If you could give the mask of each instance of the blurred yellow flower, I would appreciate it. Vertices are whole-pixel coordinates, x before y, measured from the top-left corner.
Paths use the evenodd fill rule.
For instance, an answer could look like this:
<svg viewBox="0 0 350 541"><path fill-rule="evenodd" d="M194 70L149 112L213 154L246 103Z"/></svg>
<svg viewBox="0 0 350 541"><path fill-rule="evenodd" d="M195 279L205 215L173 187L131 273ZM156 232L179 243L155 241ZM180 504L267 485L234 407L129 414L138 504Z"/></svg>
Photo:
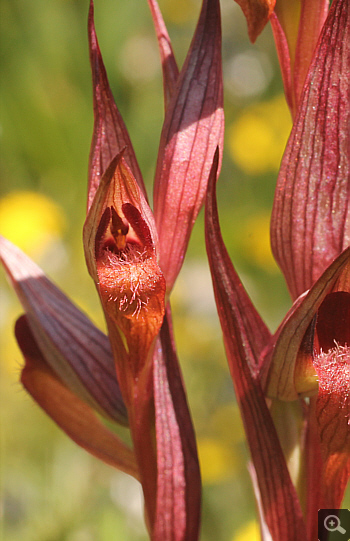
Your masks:
<svg viewBox="0 0 350 541"><path fill-rule="evenodd" d="M218 439L208 438L199 438L198 443L198 452L203 484L218 483L222 482L233 476L237 470L239 463L239 459L235 455L233 449Z"/></svg>
<svg viewBox="0 0 350 541"><path fill-rule="evenodd" d="M239 529L232 539L232 541L261 541L260 530L258 523L256 521L252 521L248 523L247 523Z"/></svg>
<svg viewBox="0 0 350 541"><path fill-rule="evenodd" d="M54 240L61 237L65 226L65 218L62 209L50 199L44 195L29 191L12 191L0 200L0 234L12 241L24 251L30 255L34 254L38 256L42 254Z"/></svg>
<svg viewBox="0 0 350 541"><path fill-rule="evenodd" d="M270 272L278 271L278 267L271 252L270 241L270 215L267 213L261 213L248 217L242 228L242 238L241 236L242 248L246 256L252 261L262 268Z"/></svg>
<svg viewBox="0 0 350 541"><path fill-rule="evenodd" d="M267 102L251 106L247 109L230 128L228 132L228 145L233 160L242 170L248 174L263 174L272 171L278 171L283 153L292 125L290 114L283 95L280 95Z"/></svg>
<svg viewBox="0 0 350 541"><path fill-rule="evenodd" d="M165 0L162 5L162 11L164 19L172 23L181 25L195 18L198 10L198 4L192 0Z"/></svg>
<svg viewBox="0 0 350 541"><path fill-rule="evenodd" d="M245 434L240 413L239 408L236 402L231 402L221 406L211 415L209 422L209 428L220 440L224 441L231 446L238 444L241 442L245 441Z"/></svg>

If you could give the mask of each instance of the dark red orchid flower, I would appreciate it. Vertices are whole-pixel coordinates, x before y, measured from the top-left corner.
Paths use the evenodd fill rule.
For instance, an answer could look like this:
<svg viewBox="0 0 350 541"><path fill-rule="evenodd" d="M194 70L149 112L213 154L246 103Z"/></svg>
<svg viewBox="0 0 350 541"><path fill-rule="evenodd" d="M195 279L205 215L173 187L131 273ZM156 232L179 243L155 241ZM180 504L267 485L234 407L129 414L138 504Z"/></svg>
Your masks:
<svg viewBox="0 0 350 541"><path fill-rule="evenodd" d="M16 335L25 359L22 381L27 391L72 439L99 458L139 479L143 487L147 524L153 541L190 541L198 538L201 500L201 484L195 438L173 340L169 296L183 261L193 225L204 200L211 165L217 145L222 151L224 118L221 61L221 32L219 0L204 0L196 30L182 70L178 70L168 34L156 0L149 0L159 46L164 78L165 119L160 144L154 187L154 215L150 208L142 177L127 130L112 96L95 31L92 0L89 15L89 41L93 83L94 126L90 157L87 216L84 228L84 246L87 266L99 295L107 323L108 337L101 333L44 275L41 270L5 238L0 240L0 257L26 312L16 324ZM106 427L95 412L113 422L129 426L133 445L131 450Z"/></svg>

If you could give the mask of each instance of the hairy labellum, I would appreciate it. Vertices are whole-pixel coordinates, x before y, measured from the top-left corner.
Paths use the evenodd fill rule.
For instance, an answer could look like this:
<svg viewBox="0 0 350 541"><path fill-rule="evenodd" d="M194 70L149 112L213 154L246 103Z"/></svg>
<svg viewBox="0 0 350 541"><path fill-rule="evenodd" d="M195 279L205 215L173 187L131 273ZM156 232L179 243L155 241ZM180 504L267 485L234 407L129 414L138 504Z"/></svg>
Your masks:
<svg viewBox="0 0 350 541"><path fill-rule="evenodd" d="M145 317L151 317L158 312L159 302L154 306L154 295L157 295L159 288L159 283L163 281L163 277L157 264L154 257L149 255L145 250L141 252L140 248L133 244L126 244L124 249L116 253L107 248L103 252L103 256L98 263L98 274L100 282L100 293L109 306L113 304L113 310L121 316L131 319L142 319Z"/></svg>

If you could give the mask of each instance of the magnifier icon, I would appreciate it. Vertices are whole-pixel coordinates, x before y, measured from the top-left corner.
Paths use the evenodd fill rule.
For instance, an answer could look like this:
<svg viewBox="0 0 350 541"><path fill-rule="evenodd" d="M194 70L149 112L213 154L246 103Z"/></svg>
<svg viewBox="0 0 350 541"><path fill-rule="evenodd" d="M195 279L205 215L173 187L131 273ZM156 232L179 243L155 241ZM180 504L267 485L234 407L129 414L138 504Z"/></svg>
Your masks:
<svg viewBox="0 0 350 541"><path fill-rule="evenodd" d="M346 531L341 525L339 517L335 515L329 515L325 518L324 523L324 525L326 529L330 532L338 531L342 534L346 534Z"/></svg>

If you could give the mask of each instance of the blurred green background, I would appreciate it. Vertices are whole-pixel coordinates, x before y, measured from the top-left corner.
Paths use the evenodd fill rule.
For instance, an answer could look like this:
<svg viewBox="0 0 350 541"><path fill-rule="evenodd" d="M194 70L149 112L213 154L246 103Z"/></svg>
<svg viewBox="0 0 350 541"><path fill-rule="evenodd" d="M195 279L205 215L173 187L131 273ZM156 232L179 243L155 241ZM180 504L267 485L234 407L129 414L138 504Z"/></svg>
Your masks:
<svg viewBox="0 0 350 541"><path fill-rule="evenodd" d="M81 237L85 213L87 165L93 123L90 69L88 60L87 27L88 0L1 0L1 141L0 232L25 250L45 271L101 328L105 328L96 293L85 267ZM18 382L22 359L13 337L13 324L21 309L1 272L0 278L1 374L1 533L5 541L140 541L147 538L143 524L139 485L127 476L99 463L66 438L24 392ZM218 187L219 210L224 238L235 265L253 299L270 327L274 330L289 306L289 296L269 250L269 221L277 172L290 125L270 29L266 28L254 46L247 41L246 22L234 0L222 0L226 127L226 145L223 168ZM202 213L194 230L188 254L173 295L176 341L198 440L204 485L202 541L241 541L257 539L254 499L246 466L247 456L241 425L223 349L205 254ZM95 0L95 20L99 40L114 96L129 130L150 194L163 116L162 84L157 45L146 0ZM200 8L200 0L159 0L180 66L185 58Z"/></svg>

